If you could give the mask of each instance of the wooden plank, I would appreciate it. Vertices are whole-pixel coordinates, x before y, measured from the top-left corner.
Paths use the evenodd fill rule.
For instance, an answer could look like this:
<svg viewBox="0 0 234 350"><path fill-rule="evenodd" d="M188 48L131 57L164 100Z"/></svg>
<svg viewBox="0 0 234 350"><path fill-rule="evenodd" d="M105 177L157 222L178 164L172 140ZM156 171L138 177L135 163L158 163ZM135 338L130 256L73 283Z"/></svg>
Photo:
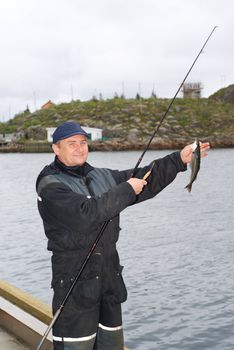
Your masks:
<svg viewBox="0 0 234 350"><path fill-rule="evenodd" d="M6 282L7 281L0 280L0 296L1 296L12 303L16 305L23 310L41 321L46 324L50 323L52 318L52 314L51 307L47 304L46 304L34 297L29 294L24 292L20 289Z"/></svg>
<svg viewBox="0 0 234 350"><path fill-rule="evenodd" d="M33 316L37 319L48 325L52 319L52 313L51 308L48 304L44 303L36 298L16 287L6 282L7 281L0 280L0 296L7 300L18 307L23 310L27 313ZM124 350L128 350L126 347Z"/></svg>

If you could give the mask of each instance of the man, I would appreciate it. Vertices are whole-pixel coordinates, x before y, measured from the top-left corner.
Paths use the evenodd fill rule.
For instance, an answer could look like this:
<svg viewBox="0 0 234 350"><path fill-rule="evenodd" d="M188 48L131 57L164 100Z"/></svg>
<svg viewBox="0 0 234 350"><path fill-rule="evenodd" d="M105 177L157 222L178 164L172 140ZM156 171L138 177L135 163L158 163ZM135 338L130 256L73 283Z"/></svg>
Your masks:
<svg viewBox="0 0 234 350"><path fill-rule="evenodd" d="M192 156L192 149L191 145L186 146L181 152L175 152L144 167L138 169L136 177L132 178L132 170L120 171L101 168L95 168L86 162L88 155L87 135L77 122L65 122L56 129L53 135L53 142L52 147L55 154L55 159L53 163L43 169L37 180L38 208L44 224L45 233L48 239L48 249L53 252L52 259L52 286L54 290L53 305L53 314L58 309L88 252L99 232L104 222L108 221L108 225L59 317L53 328L54 350L124 350L121 310L121 303L126 300L127 294L121 273L122 269L116 248L116 244L119 234L119 214L127 207L153 197L174 180L178 172L185 171ZM209 145L205 142L201 147L202 155L206 155ZM151 168L152 171L146 182L143 177Z"/></svg>

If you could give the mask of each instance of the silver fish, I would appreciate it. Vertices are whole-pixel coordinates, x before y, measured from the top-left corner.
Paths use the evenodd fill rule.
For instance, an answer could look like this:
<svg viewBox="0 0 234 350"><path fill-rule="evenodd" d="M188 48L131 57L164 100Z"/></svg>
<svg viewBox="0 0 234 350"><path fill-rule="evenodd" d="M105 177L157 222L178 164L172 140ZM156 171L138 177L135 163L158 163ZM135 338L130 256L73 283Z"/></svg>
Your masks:
<svg viewBox="0 0 234 350"><path fill-rule="evenodd" d="M201 155L199 141L196 139L192 146L193 146L193 152L191 164L191 175L189 184L184 188L191 192L193 182L196 180L198 172L199 172L200 168L201 159Z"/></svg>

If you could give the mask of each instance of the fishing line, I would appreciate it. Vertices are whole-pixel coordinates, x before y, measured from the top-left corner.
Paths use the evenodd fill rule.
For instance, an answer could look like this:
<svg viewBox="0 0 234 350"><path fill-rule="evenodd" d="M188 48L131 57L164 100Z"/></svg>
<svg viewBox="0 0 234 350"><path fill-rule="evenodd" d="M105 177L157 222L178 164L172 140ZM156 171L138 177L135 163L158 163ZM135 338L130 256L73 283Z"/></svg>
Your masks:
<svg viewBox="0 0 234 350"><path fill-rule="evenodd" d="M107 226L110 221L107 221L103 223L100 231L97 236L94 242L90 248L83 262L81 267L76 276L64 298L60 306L54 315L43 336L41 340L36 349L36 350L40 350L42 346L53 326L59 317L64 307L76 284L87 264L101 237ZM215 26L206 40L194 61L188 71L179 87L171 101L166 111L162 117L158 125L149 140L145 148L137 162L133 172L133 176L135 176L138 168L153 139L161 126L170 109L183 85L203 50L213 33L217 26ZM144 179L145 179L150 175L152 168L145 174Z"/></svg>
<svg viewBox="0 0 234 350"><path fill-rule="evenodd" d="M216 25L212 30L202 47L192 64L185 76L179 87L174 96L171 100L169 104L167 109L163 115L160 121L155 130L151 136L146 146L136 164L133 172L133 176L135 176L138 168L145 154L149 148L150 145L153 139L157 133L167 115L178 94L183 86L183 85L194 66L195 64L202 52L209 40L213 33L217 27Z"/></svg>

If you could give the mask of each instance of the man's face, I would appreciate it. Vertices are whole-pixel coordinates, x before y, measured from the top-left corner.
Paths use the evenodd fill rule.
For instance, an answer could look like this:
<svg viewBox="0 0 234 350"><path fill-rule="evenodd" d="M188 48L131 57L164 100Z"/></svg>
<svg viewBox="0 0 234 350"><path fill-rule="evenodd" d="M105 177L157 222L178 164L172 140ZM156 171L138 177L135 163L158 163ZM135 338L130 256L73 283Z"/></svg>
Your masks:
<svg viewBox="0 0 234 350"><path fill-rule="evenodd" d="M57 156L60 161L67 166L79 166L83 165L86 161L88 156L88 149L87 138L83 135L75 135L60 141L56 144L53 144L52 147L54 152Z"/></svg>

